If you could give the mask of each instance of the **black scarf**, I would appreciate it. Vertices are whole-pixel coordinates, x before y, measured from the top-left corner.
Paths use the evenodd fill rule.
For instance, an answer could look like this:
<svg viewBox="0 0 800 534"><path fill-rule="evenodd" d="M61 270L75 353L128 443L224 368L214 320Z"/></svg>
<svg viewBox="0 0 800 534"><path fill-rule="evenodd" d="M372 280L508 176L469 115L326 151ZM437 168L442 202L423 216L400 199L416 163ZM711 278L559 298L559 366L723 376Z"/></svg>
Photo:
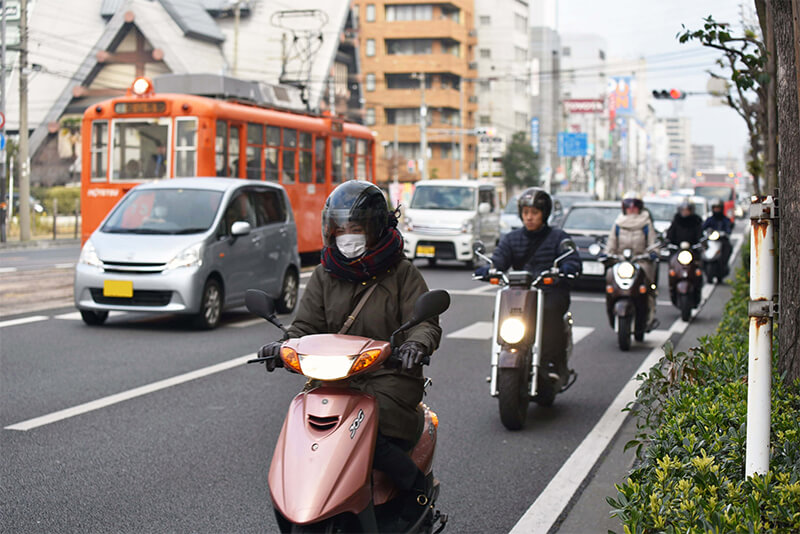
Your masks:
<svg viewBox="0 0 800 534"><path fill-rule="evenodd" d="M367 280L388 270L404 257L403 250L403 237L394 227L389 227L386 232L373 249L358 258L352 259L347 258L335 247L325 246L321 253L321 262L326 272L337 278L358 282Z"/></svg>

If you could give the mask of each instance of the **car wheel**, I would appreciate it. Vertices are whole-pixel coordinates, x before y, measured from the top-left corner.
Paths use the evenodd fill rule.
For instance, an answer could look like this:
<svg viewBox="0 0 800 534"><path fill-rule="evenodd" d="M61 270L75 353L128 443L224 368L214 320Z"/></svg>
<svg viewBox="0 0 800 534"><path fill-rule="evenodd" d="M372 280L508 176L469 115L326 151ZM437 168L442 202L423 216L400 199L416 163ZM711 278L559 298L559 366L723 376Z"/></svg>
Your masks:
<svg viewBox="0 0 800 534"><path fill-rule="evenodd" d="M103 324L108 317L109 313L108 311L100 311L80 310L81 317L84 322L88 325L93 326L99 326Z"/></svg>
<svg viewBox="0 0 800 534"><path fill-rule="evenodd" d="M219 323L221 316L223 301L223 293L219 282L212 278L207 280L202 293L200 311L195 317L195 326L198 328L208 330L215 328Z"/></svg>
<svg viewBox="0 0 800 534"><path fill-rule="evenodd" d="M285 274L279 299L276 303L276 311L281 314L288 314L293 312L297 302L299 283L298 275L294 270L290 269Z"/></svg>

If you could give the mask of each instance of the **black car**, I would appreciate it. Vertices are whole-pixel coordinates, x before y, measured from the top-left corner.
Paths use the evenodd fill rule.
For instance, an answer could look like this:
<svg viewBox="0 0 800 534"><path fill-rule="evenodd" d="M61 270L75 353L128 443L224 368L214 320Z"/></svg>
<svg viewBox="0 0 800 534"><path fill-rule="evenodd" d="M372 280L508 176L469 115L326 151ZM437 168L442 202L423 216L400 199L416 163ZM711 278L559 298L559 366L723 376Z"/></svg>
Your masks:
<svg viewBox="0 0 800 534"><path fill-rule="evenodd" d="M617 216L621 213L619 201L590 201L588 202L577 202L570 207L562 221L561 228L570 235L577 245L582 262L582 270L581 279L603 281L605 276L605 265L597 260L597 254L593 254L588 250L591 245L600 241L605 242Z"/></svg>

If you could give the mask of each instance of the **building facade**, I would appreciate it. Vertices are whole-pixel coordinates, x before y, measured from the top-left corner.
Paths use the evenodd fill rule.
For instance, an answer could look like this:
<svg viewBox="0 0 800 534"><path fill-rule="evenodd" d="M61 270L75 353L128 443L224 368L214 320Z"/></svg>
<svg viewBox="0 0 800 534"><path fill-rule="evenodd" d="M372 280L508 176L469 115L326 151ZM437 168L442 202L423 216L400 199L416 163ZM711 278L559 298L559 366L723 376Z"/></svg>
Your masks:
<svg viewBox="0 0 800 534"><path fill-rule="evenodd" d="M534 149L538 148L540 177L545 187L549 188L556 178L556 172L559 165L557 146L557 136L562 127L562 115L560 111L561 89L560 72L561 52L560 37L554 29L548 26L532 26L530 30L530 54L531 58L530 95L530 107L531 119L538 122L538 139L533 140Z"/></svg>
<svg viewBox="0 0 800 534"><path fill-rule="evenodd" d="M398 181L413 181L423 178L456 178L476 176L476 140L472 134L478 108L475 93L477 66L475 59L477 39L474 24L474 5L472 0L426 1L413 4L395 0L360 0L352 4L358 19L359 58L363 75L365 110L365 123L377 132L378 141L376 178L379 182Z"/></svg>

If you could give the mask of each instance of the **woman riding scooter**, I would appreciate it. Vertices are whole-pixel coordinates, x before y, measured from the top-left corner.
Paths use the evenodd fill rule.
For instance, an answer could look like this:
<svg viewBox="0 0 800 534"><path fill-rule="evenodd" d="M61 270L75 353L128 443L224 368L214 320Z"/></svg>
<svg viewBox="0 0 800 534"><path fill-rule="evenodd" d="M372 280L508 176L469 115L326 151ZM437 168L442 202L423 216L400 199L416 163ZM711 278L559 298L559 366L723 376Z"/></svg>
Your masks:
<svg viewBox="0 0 800 534"><path fill-rule="evenodd" d="M549 194L541 188L530 187L520 194L517 203L519 216L523 223L523 227L510 232L501 239L491 258L495 269L500 272L510 268L529 271L537 274L551 267L554 260L560 255L559 244L565 239L569 239L569 235L562 230L548 226L547 221L552 210L553 203ZM567 377L570 373L565 360L565 343L562 319L571 304L568 283L562 282L546 289L547 296L544 313L542 360L556 381ZM579 274L581 270L581 262L577 252L573 252L561 262L561 271L565 274ZM476 270L475 275L485 278L491 269L488 264Z"/></svg>
<svg viewBox="0 0 800 534"><path fill-rule="evenodd" d="M382 192L375 185L362 181L349 181L338 186L327 199L322 214L323 247L320 265L313 271L299 305L296 318L288 330L290 339L311 334L340 332L348 316L355 315L346 334L388 340L395 331L412 317L415 300L428 289L422 275L403 254L403 238L396 228L397 217L389 212ZM420 435L423 422L417 409L425 389L420 363L438 347L441 335L437 317L423 322L399 335L397 355L402 362L400 369L387 368L356 378L353 384L377 398L379 409L379 427L373 466L388 475L405 494L403 498L411 506L419 507L430 483L407 454ZM278 356L282 342L273 342L262 347L258 354L260 358L269 358L268 371L281 361ZM363 306L358 313L354 311L359 304Z"/></svg>

